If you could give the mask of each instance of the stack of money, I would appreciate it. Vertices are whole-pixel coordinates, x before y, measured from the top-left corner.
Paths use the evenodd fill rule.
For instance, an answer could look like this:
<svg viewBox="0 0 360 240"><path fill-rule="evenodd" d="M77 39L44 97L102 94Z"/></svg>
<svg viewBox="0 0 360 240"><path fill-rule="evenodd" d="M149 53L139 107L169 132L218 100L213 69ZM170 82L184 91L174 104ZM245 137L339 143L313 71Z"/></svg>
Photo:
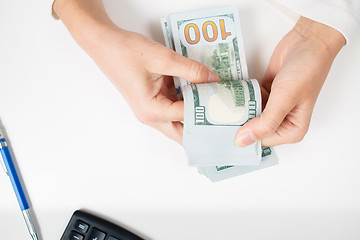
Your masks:
<svg viewBox="0 0 360 240"><path fill-rule="evenodd" d="M247 147L243 148L236 146L235 141L236 134L240 126L257 115L261 107L259 86L256 80L235 81L226 81L215 83L188 85L183 87L183 94L185 106L184 133L184 146L189 162L189 166L203 166L230 165L259 165L261 158L261 143L257 142Z"/></svg>
<svg viewBox="0 0 360 240"><path fill-rule="evenodd" d="M218 166L198 167L198 172L206 176L212 181L218 181L226 179L247 173L275 165L278 163L278 159L275 152L274 152L273 148L267 147L263 147L262 150L262 158L261 163L257 166L240 166L232 165L222 166Z"/></svg>
<svg viewBox="0 0 360 240"><path fill-rule="evenodd" d="M244 50L238 11L236 7L227 7L200 11L171 14L161 20L166 46L182 55L200 62L207 66L217 74L222 81L215 83L192 84L183 79L174 78L174 83L179 99L184 99L185 111L183 144L190 166L197 166L199 172L213 181L221 180L274 165L278 163L278 158L272 148L261 148L261 143L257 142L249 146L242 148L235 145L236 133L245 123L261 113L261 94L258 82L254 79L249 80Z"/></svg>

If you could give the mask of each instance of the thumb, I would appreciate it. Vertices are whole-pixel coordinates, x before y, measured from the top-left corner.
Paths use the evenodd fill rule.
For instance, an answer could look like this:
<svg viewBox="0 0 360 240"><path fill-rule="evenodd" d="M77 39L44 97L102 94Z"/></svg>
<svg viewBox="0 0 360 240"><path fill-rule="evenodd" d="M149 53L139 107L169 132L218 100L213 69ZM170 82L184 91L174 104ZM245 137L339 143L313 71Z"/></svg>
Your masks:
<svg viewBox="0 0 360 240"><path fill-rule="evenodd" d="M268 136L272 134L276 131L287 115L294 107L296 103L296 95L287 89L282 87L274 88L270 93L268 101L264 110L262 114L246 123L238 132L236 138L236 143L239 147L243 147L247 146Z"/></svg>
<svg viewBox="0 0 360 240"><path fill-rule="evenodd" d="M179 77L188 81L195 84L199 83L216 82L220 80L218 76L211 70L206 66L196 61L183 56L169 49L166 49L167 53L163 55L166 56L153 61L149 69L151 72L164 75L173 76Z"/></svg>

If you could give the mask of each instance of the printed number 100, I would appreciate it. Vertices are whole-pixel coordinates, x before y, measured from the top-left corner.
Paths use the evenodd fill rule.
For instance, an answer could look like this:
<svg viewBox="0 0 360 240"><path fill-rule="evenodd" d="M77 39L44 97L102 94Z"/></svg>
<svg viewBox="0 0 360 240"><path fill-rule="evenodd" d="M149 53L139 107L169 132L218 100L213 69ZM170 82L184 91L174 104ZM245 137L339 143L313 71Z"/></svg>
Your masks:
<svg viewBox="0 0 360 240"><path fill-rule="evenodd" d="M186 41L190 44L197 44L200 40L201 35L200 32L199 27L194 23L190 23L186 25L184 30L185 36ZM218 37L218 28L214 21L207 21L203 23L202 28L202 32L203 36L206 41L211 42L215 41ZM222 40L224 40L228 37L231 36L231 32L226 32L224 19L220 19L219 22ZM193 29L195 35L192 40L190 34L190 29ZM210 37L209 34L208 29L211 27L213 33Z"/></svg>
<svg viewBox="0 0 360 240"><path fill-rule="evenodd" d="M195 123L198 124L205 124L205 108L202 106L200 106L195 108Z"/></svg>

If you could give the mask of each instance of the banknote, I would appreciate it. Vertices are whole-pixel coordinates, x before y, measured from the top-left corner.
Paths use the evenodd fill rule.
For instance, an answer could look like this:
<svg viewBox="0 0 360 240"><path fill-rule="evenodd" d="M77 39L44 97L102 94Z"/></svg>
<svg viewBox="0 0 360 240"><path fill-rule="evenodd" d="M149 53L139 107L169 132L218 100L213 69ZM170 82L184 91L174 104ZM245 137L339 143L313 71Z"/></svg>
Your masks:
<svg viewBox="0 0 360 240"><path fill-rule="evenodd" d="M173 38L172 37L172 32L170 27L166 18L161 18L161 24L164 37L166 46L171 49L175 51ZM181 82L180 78L174 76L173 78L174 84L178 100L182 100L183 99L181 89Z"/></svg>
<svg viewBox="0 0 360 240"><path fill-rule="evenodd" d="M222 81L227 81L243 79L248 79L248 72L246 62L238 10L236 7L223 7L225 8L208 9L206 10L171 14L165 18L161 18L161 22L165 40L167 46L182 55L200 62L207 66L217 74ZM174 78L174 83L179 93L182 87L189 84L186 80Z"/></svg>
<svg viewBox="0 0 360 240"><path fill-rule="evenodd" d="M255 166L236 166L234 165L220 166L198 167L198 172L203 175L204 175L212 181L214 182L219 181L237 176L248 173L265 168L278 164L278 158L273 148L267 147L262 147L262 159L259 165Z"/></svg>
<svg viewBox="0 0 360 240"><path fill-rule="evenodd" d="M166 46L184 56L200 62L207 66L219 76L221 81L217 83L192 84L184 79L174 77L174 83L179 100L184 100L184 129L183 142L189 165L198 167L199 173L203 174L213 181L217 181L267 167L277 163L278 159L273 148L261 148L260 141L241 149L235 145L236 133L244 124L261 113L261 97L259 83L254 79L249 80L239 16L237 7L222 7L220 8L171 14L161 19L161 24L165 40Z"/></svg>
<svg viewBox="0 0 360 240"><path fill-rule="evenodd" d="M249 146L240 149L235 143L236 134L240 127L253 118L257 116L261 113L261 101L260 88L256 79L251 80L231 81L225 81L216 83L196 84L187 85L183 87L184 105L184 121L183 142L190 166L242 165L259 165L261 158L261 143L257 142Z"/></svg>

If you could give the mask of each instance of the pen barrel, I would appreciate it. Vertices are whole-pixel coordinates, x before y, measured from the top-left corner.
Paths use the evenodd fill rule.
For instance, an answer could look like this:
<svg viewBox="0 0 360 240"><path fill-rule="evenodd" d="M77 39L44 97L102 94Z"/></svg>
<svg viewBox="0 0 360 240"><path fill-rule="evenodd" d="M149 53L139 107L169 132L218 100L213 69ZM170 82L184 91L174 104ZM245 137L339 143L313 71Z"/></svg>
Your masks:
<svg viewBox="0 0 360 240"><path fill-rule="evenodd" d="M37 233L36 229L34 225L34 220L33 222L32 216L30 210L31 209L26 209L28 210L23 210L22 213L27 226L29 232L33 239L33 240L37 240L39 239Z"/></svg>
<svg viewBox="0 0 360 240"><path fill-rule="evenodd" d="M29 208L29 206L24 193L19 177L18 177L16 169L11 157L10 152L7 146L3 146L0 151L5 164L6 169L11 182L17 198L21 210L25 210Z"/></svg>

